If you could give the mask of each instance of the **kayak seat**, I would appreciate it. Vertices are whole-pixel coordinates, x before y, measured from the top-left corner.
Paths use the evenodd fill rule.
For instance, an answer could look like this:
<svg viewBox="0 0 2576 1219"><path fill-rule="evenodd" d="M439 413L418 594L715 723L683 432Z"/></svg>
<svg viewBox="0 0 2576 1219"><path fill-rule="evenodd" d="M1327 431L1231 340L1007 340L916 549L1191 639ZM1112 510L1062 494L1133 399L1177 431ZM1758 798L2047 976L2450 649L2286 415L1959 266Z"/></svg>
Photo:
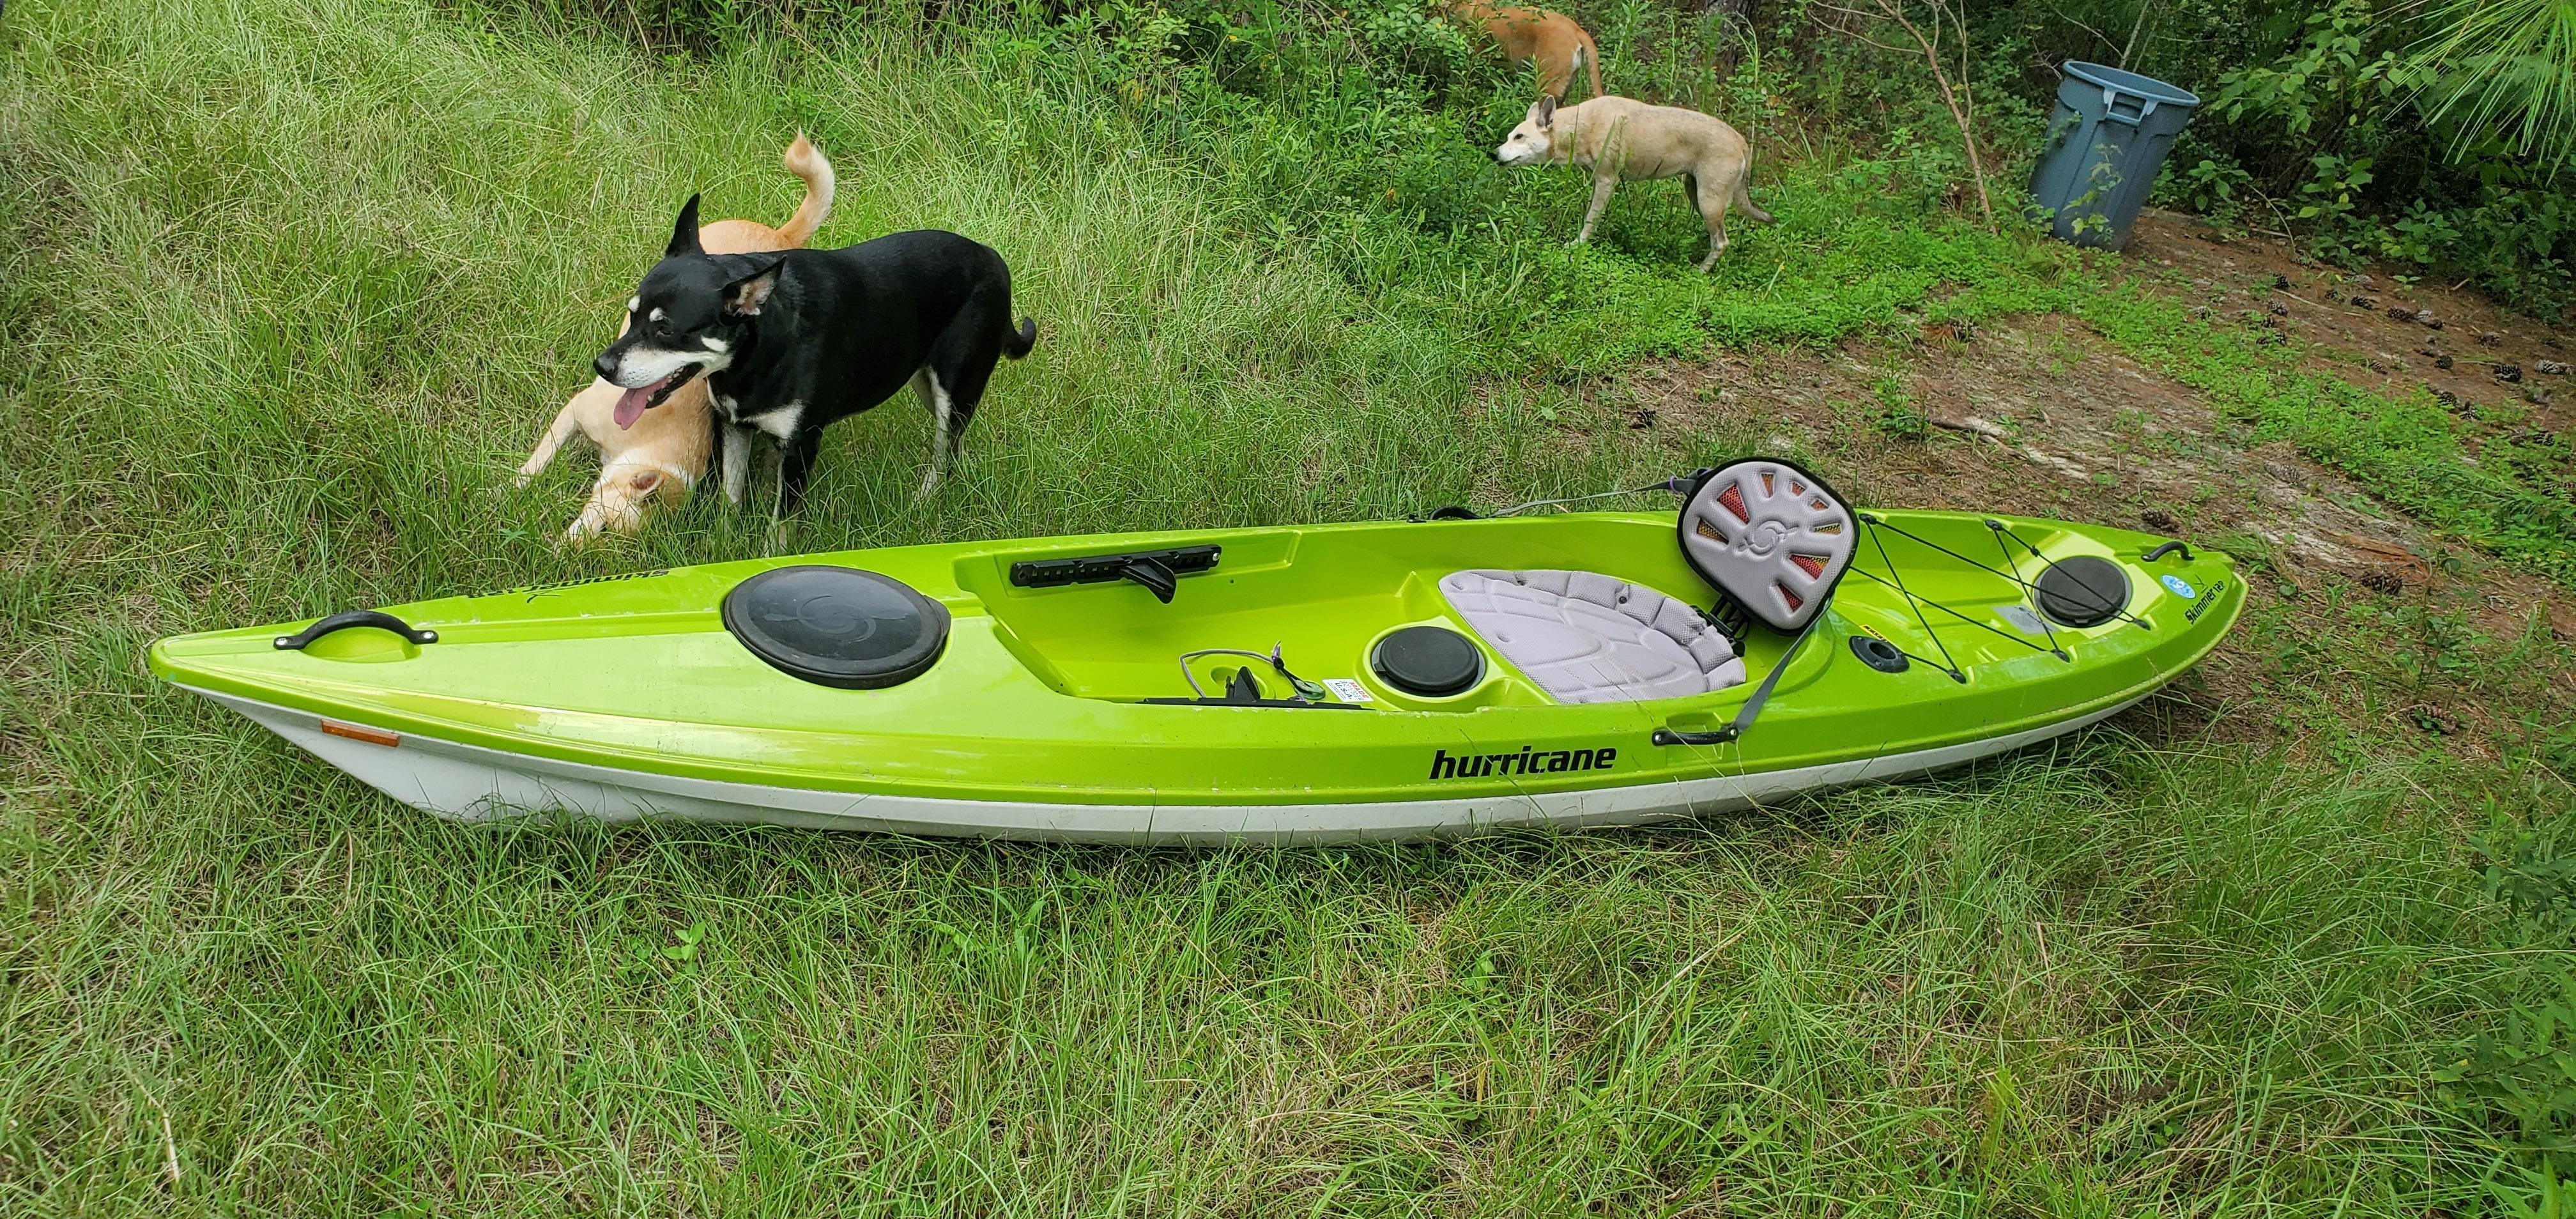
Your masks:
<svg viewBox="0 0 2576 1219"><path fill-rule="evenodd" d="M1745 681L1745 667L1726 635L1691 606L1656 590L1597 573L1557 570L1471 570L1452 573L1441 580L1443 596L1485 642L1561 704L1639 701L1696 695L1729 688Z"/></svg>
<svg viewBox="0 0 2576 1219"><path fill-rule="evenodd" d="M1777 631L1800 632L1820 613L1855 556L1858 515L1820 478L1786 461L1752 458L1703 473L1692 487L1677 522L1682 555L1700 576L1738 606Z"/></svg>

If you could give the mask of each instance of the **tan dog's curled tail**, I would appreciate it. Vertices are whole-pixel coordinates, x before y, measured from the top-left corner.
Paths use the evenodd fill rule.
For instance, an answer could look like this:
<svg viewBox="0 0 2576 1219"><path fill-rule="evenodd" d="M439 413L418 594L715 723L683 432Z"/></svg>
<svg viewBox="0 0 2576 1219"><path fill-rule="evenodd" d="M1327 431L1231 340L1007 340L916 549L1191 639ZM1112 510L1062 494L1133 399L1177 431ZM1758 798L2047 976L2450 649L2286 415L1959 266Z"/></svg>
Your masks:
<svg viewBox="0 0 2576 1219"><path fill-rule="evenodd" d="M801 130L784 154L783 163L789 171L804 181L807 187L806 196L788 221L778 229L779 239L789 248L805 247L828 217L836 191L836 174L831 164Z"/></svg>
<svg viewBox="0 0 2576 1219"><path fill-rule="evenodd" d="M1600 66L1600 57L1596 42L1589 32L1578 27L1576 31L1580 39L1579 56L1587 70L1591 96L1596 98L1604 95Z"/></svg>

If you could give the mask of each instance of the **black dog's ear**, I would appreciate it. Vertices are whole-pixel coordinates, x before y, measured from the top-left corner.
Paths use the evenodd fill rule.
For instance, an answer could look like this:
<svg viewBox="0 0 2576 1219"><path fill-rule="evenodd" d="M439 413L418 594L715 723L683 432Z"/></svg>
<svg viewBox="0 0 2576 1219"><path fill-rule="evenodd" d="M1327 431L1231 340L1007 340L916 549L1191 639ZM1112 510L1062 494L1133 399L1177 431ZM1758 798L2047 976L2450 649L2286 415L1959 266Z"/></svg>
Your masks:
<svg viewBox="0 0 2576 1219"><path fill-rule="evenodd" d="M757 270L730 283L725 289L723 310L726 316L757 316L776 287L783 261L782 257L771 257Z"/></svg>
<svg viewBox="0 0 2576 1219"><path fill-rule="evenodd" d="M1543 95L1536 105L1536 124L1542 129L1552 128L1552 121L1557 105L1557 99L1552 95Z"/></svg>
<svg viewBox="0 0 2576 1219"><path fill-rule="evenodd" d="M679 214L671 240L666 250L666 258L687 255L702 255L704 251L700 243L698 216L700 197L693 193Z"/></svg>

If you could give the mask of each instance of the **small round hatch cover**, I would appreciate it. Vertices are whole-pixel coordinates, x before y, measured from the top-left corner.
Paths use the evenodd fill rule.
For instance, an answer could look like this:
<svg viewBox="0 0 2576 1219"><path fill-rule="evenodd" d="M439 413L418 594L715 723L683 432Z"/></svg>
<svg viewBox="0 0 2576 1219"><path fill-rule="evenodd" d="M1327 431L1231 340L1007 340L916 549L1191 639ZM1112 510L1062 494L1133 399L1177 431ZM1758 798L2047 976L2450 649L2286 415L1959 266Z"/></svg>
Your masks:
<svg viewBox="0 0 2576 1219"><path fill-rule="evenodd" d="M1482 651L1458 632L1437 626L1419 625L1396 630L1379 641L1371 655L1371 667L1380 677L1403 691L1427 697L1443 697L1460 693L1475 685L1483 677L1485 664Z"/></svg>
<svg viewBox="0 0 2576 1219"><path fill-rule="evenodd" d="M2092 627L2115 618L2126 608L2132 591L2127 575L2117 563L2095 556L2078 556L2053 562L2034 582L2039 609L2052 620L2067 627Z"/></svg>
<svg viewBox="0 0 2576 1219"><path fill-rule="evenodd" d="M829 565L800 565L774 569L751 577L729 591L722 604L722 622L744 647L768 664L802 680L843 689L872 689L898 685L923 673L942 655L951 620L944 607L896 579L877 573Z"/></svg>

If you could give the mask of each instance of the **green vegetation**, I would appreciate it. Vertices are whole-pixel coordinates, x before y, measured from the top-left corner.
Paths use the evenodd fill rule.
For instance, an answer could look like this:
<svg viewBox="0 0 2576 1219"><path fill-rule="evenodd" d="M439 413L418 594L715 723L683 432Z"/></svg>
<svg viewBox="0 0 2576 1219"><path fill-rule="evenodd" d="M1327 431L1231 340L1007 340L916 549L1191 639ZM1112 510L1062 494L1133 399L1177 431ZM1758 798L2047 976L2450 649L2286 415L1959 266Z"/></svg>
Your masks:
<svg viewBox="0 0 2576 1219"><path fill-rule="evenodd" d="M2564 724L2523 722L2501 759L2431 749L2403 712L2437 689L2536 717L2563 644L2482 634L2443 603L2258 604L2234 657L2264 698L2220 710L2273 734L2255 748L2152 719L1960 775L1651 834L1278 854L1059 851L682 827L446 827L393 804L141 672L141 646L161 633L760 551L769 522L706 495L632 544L555 548L583 477L579 457L523 492L506 475L568 392L691 189L717 214L780 218L795 196L775 157L800 126L836 158L843 190L824 242L937 224L1002 247L1044 337L1000 377L947 490L912 504L926 425L900 401L834 432L800 549L1119 528L1369 517L1634 484L1762 441L1758 419L1629 427L1622 389L1649 362L1729 346L1908 335L1927 322L2069 312L2220 404L2254 441L2286 438L2462 540L2567 580L2562 466L2464 466L2440 418L2359 393L2072 252L1945 211L1942 141L1755 128L1772 227L1746 226L1714 277L1691 274L1700 229L1670 183L1623 189L1592 248L1564 248L1585 204L1580 177L1490 164L1522 86L1393 6L1326 19L1255 4L1233 26L1132 5L929 29L904 16L861 28L715 5L685 24L357 0L20 0L0 23L0 331L13 358L0 381L0 1208L15 1212L1469 1213L2510 1213L2553 1188L2576 1113L2546 1071L2565 1057L2567 771ZM1714 104L1728 80L1622 54L1613 86ZM1893 379L1850 423L1920 410ZM1699 36L1672 17L1631 16L1625 38ZM2471 479L2480 496L2408 498L2432 476Z"/></svg>
<svg viewBox="0 0 2576 1219"><path fill-rule="evenodd" d="M2482 466L2462 462L2462 437L2474 430L2422 393L2398 401L2301 368L2299 353L2264 341L2272 336L2261 328L2184 322L2171 300L2128 288L2089 297L2070 308L2152 366L2203 393L2226 414L2246 426L2249 445L2284 438L2321 462L2337 467L2412 516L2530 568L2576 585L2576 510L2563 489L2569 466L2566 446L2553 441L2534 447L2526 462Z"/></svg>
<svg viewBox="0 0 2576 1219"><path fill-rule="evenodd" d="M2448 0L2436 3L2277 3L2272 0L2018 0L1983 8L1979 30L1985 88L2043 110L2057 83L2044 67L2070 58L2096 60L2170 80L2196 92L2206 103L2174 148L2158 200L2248 227L2294 232L2327 257L2346 264L2376 258L2428 270L2447 281L2466 278L2540 317L2563 317L2576 299L2576 212L2566 205L2567 170L2576 165L2576 3L2569 0ZM2027 138L2009 113L1996 126L2008 143Z"/></svg>

